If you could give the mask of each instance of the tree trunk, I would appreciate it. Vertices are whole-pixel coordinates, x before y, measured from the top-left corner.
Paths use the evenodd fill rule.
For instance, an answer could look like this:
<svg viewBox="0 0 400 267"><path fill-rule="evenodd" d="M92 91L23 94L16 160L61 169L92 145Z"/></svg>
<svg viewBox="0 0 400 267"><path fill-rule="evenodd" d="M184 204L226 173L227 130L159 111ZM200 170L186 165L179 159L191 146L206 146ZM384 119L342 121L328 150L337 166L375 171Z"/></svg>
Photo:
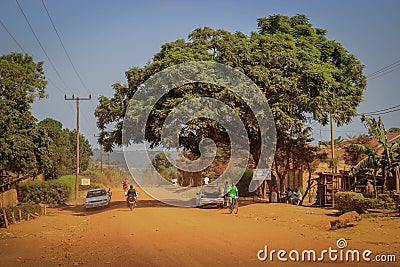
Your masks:
<svg viewBox="0 0 400 267"><path fill-rule="evenodd" d="M301 200L299 204L300 205L302 206L303 204L303 202L307 195L311 189L312 185L313 187L313 182L311 178L312 176L311 167L309 162L306 162L308 172L308 176L307 187Z"/></svg>
<svg viewBox="0 0 400 267"><path fill-rule="evenodd" d="M387 176L386 173L387 175L387 170L386 166L384 166L382 172L383 170L383 181L382 192L380 193L385 193L386 189L387 180Z"/></svg>
<svg viewBox="0 0 400 267"><path fill-rule="evenodd" d="M374 186L374 198L377 198L377 191L376 184L377 180L376 177L376 173L377 171L375 167L373 171Z"/></svg>

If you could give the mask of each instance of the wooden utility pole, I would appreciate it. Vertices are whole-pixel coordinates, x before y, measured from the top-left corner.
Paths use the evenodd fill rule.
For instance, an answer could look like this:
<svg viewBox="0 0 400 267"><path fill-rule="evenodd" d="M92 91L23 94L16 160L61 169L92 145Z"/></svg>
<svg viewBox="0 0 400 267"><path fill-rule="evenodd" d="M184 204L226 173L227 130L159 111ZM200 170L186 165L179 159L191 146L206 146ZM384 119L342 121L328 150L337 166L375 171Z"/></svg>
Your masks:
<svg viewBox="0 0 400 267"><path fill-rule="evenodd" d="M77 119L77 124L76 129L77 133L76 138L76 167L75 196L75 200L79 199L78 198L79 184L79 177L78 179L79 171L80 151L80 129L79 131L80 123L80 116L79 101L82 100L91 100L91 96L90 94L88 98L83 98L75 97L73 94L71 98L67 98L66 94L65 96L65 100L74 100L76 101Z"/></svg>
<svg viewBox="0 0 400 267"><path fill-rule="evenodd" d="M395 174L396 178L396 193L400 193L400 177L399 170L399 166L397 166L396 169L396 176Z"/></svg>
<svg viewBox="0 0 400 267"><path fill-rule="evenodd" d="M103 173L103 165L102 150L102 144L103 143L99 142L100 148L100 153L99 151L100 155L100 165L101 173ZM99 137L99 135L95 135L94 133L94 137Z"/></svg>
<svg viewBox="0 0 400 267"><path fill-rule="evenodd" d="M333 118L331 112L330 114L330 119L331 137L331 148L332 166L332 173L335 173L336 171L335 164L335 155L334 148L335 150L334 137L334 123Z"/></svg>

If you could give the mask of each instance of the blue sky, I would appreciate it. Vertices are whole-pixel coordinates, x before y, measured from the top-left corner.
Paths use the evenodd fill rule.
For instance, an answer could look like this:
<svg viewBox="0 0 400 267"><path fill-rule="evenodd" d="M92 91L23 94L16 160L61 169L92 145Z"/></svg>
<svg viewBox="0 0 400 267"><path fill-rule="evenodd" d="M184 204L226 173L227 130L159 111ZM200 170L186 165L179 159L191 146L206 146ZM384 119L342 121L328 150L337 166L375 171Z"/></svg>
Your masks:
<svg viewBox="0 0 400 267"><path fill-rule="evenodd" d="M340 42L365 65L365 74L369 74L400 59L400 17L398 13L400 9L400 1L354 1L274 1L270 0L258 1L90 1L44 1L72 60L88 89L83 87L69 62L53 29L40 0L18 0L40 41L63 79L67 84L67 88L52 69L14 0L1 0L0 5L0 19L16 39L25 51L34 56L35 61L45 61L45 75L51 81L47 88L48 98L33 103L33 113L39 120L50 117L61 121L65 127L73 129L76 123L75 106L74 101L64 101L64 94L85 97L92 93L92 101L81 101L81 131L96 148L96 141L93 135L98 133L94 111L99 95L111 96L113 92L111 85L116 82L125 82L124 73L129 67L145 65L164 43L185 37L195 28L207 26L214 28L249 33L257 30L256 19L275 14L281 14L291 16L298 13L307 15L314 26L326 29L328 38ZM358 109L359 113L373 111L399 105L400 91L397 87L400 80L400 71L397 70L381 77L369 80L363 102ZM0 26L0 54L22 51L4 29ZM340 135L365 133L366 131L359 118L355 117L350 125L336 129L336 137ZM400 127L399 111L382 115L386 127ZM317 141L329 139L329 127L321 127L318 123L314 128L314 137Z"/></svg>

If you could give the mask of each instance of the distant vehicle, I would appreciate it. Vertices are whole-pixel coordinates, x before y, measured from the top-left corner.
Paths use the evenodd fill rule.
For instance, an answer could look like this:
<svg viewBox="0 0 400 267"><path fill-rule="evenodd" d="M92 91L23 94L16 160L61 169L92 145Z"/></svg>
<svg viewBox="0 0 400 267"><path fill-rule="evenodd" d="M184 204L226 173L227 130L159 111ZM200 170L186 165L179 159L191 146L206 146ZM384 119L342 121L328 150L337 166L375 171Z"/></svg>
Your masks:
<svg viewBox="0 0 400 267"><path fill-rule="evenodd" d="M197 194L196 202L196 206L201 208L202 207L206 205L217 205L217 207L222 208L224 204L224 197L223 190L217 186L213 185L205 185L207 186L203 186Z"/></svg>
<svg viewBox="0 0 400 267"><path fill-rule="evenodd" d="M93 189L88 191L85 200L85 207L86 209L91 208L104 206L108 206L110 200L108 192L104 189L106 188L96 188L98 189Z"/></svg>

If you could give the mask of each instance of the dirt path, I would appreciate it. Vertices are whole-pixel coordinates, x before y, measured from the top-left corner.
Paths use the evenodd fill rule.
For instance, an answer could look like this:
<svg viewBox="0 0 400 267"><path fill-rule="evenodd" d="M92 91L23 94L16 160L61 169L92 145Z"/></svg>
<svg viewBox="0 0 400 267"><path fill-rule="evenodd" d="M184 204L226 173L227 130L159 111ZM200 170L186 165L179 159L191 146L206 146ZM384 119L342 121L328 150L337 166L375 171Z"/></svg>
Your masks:
<svg viewBox="0 0 400 267"><path fill-rule="evenodd" d="M400 266L400 218L392 217L362 220L358 226L334 231L328 230L333 211L318 208L302 207L280 204L241 202L238 215L230 215L227 209L207 208L203 209L170 207L146 196L144 192L140 192L140 202L135 210L131 211L125 206L123 192L119 190L114 190L112 202L109 208L96 209L86 212L82 205L70 205L66 207L48 210L48 215L29 222L13 225L8 229L0 229L0 266L124 266L131 264L137 266L274 266L282 264L275 258L272 263L268 260L264 262L257 260L257 252L267 245L269 250L277 250L284 249L288 252L294 249L300 251L311 249L319 252L330 247L337 249L336 240L344 237L348 243L348 249L371 250L375 254L392 254L397 256L397 263L371 263L370 266ZM326 266L330 262L312 263L313 266ZM365 262L351 264L355 266L365 266ZM296 262L289 265L296 266L306 265Z"/></svg>

